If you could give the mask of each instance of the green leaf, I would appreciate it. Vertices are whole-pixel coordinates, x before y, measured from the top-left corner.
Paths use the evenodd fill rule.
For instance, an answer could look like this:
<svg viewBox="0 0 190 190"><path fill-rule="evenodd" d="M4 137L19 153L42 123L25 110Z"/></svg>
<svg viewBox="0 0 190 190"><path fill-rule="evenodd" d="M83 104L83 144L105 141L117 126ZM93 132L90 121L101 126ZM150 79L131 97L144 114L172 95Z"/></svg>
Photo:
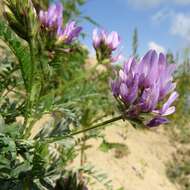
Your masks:
<svg viewBox="0 0 190 190"><path fill-rule="evenodd" d="M5 128L5 122L2 116L0 114L0 133L4 133L3 132Z"/></svg>
<svg viewBox="0 0 190 190"><path fill-rule="evenodd" d="M85 21L86 20L92 24L98 27L100 26L97 22L90 17L88 16L84 16Z"/></svg>
<svg viewBox="0 0 190 190"><path fill-rule="evenodd" d="M78 4L80 5L84 5L86 2L86 0L77 0Z"/></svg>
<svg viewBox="0 0 190 190"><path fill-rule="evenodd" d="M29 90L29 80L28 82L31 67L31 63L29 49L24 45L23 44L16 34L13 32L12 31L6 23L2 20L0 20L0 39L1 39L7 44L18 60L24 83L26 89Z"/></svg>

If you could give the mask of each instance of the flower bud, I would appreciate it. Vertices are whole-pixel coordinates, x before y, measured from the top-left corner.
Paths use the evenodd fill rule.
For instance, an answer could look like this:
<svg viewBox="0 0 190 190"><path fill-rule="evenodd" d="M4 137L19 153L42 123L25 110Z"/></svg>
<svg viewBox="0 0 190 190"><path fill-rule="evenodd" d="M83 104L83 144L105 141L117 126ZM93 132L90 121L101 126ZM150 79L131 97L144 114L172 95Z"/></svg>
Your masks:
<svg viewBox="0 0 190 190"><path fill-rule="evenodd" d="M26 40L28 40L37 33L38 26L37 17L36 11L33 5L31 0L22 0L24 1L16 0L5 0L3 1L4 7L4 15L7 20L8 21L11 28L22 38Z"/></svg>
<svg viewBox="0 0 190 190"><path fill-rule="evenodd" d="M40 10L44 9L44 10L48 8L49 0L32 0L34 6L38 14Z"/></svg>

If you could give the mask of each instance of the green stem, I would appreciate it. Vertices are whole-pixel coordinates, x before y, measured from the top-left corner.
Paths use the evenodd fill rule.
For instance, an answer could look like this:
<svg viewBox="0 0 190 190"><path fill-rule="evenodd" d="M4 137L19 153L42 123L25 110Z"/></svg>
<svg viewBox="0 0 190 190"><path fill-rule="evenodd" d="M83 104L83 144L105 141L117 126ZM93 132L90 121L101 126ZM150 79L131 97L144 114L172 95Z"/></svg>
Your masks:
<svg viewBox="0 0 190 190"><path fill-rule="evenodd" d="M30 190L30 182L29 177L27 177L24 179L23 190Z"/></svg>
<svg viewBox="0 0 190 190"><path fill-rule="evenodd" d="M24 127L26 128L26 134L27 132L27 125L30 114L31 113L32 105L31 97L32 93L33 79L34 75L35 59L34 47L34 43L32 39L30 39L29 42L30 55L31 59L31 64L29 80L29 87L27 95L27 100L26 111L24 123Z"/></svg>
<svg viewBox="0 0 190 190"><path fill-rule="evenodd" d="M87 134L83 133L83 140L81 145L80 160L80 166L82 169L85 162L85 154L86 140L86 135ZM82 184L83 182L83 171L81 170L79 174L79 179Z"/></svg>
<svg viewBox="0 0 190 190"><path fill-rule="evenodd" d="M84 128L80 130L75 131L77 132L70 133L70 134L58 137L50 138L47 139L47 142L52 143L50 142L54 143L52 142L63 140L63 139L71 137L77 135L81 133L88 132L88 131L102 127L106 125L117 121L123 119L123 117L121 114L120 116L107 120L101 123L99 123L95 125L88 128L85 128L84 130Z"/></svg>
<svg viewBox="0 0 190 190"><path fill-rule="evenodd" d="M31 100L32 89L33 83L34 74L35 60L34 45L34 44L33 40L30 40L29 45L30 49L31 61L31 67L30 78L29 89L30 87L29 91L30 93L29 100ZM31 108L30 106L29 111Z"/></svg>
<svg viewBox="0 0 190 190"><path fill-rule="evenodd" d="M40 58L40 67L41 81L41 85L40 96L39 97L44 94L45 82L46 80L45 75L44 68L43 64L41 60L43 58Z"/></svg>
<svg viewBox="0 0 190 190"><path fill-rule="evenodd" d="M40 71L41 85L40 94L39 98L42 94L43 96L45 85L46 77L44 68L44 64L43 60L44 56L43 52L44 50L44 48L39 42L38 47L38 55L39 61Z"/></svg>

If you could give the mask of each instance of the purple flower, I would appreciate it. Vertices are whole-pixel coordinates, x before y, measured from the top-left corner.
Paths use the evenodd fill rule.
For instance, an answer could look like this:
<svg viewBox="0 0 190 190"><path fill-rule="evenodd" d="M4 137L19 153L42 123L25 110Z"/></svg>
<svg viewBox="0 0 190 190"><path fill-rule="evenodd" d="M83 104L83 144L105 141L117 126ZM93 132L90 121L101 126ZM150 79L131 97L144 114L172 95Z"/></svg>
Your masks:
<svg viewBox="0 0 190 190"><path fill-rule="evenodd" d="M117 32L113 31L111 33L107 33L107 32L101 29L102 30L94 29L93 32L93 45L95 49L97 49L101 47L99 46L104 46L110 50L113 51L117 49L120 43L120 38Z"/></svg>
<svg viewBox="0 0 190 190"><path fill-rule="evenodd" d="M173 81L172 73L175 69L175 65L168 64L165 56L161 53L158 55L155 51L151 50L138 62L134 58L130 58L130 59L124 63L123 69L120 70L117 79L111 82L111 86L113 94L121 103L123 105L122 109L127 116L136 117L140 117L144 113L151 115L152 119L147 122L147 126L151 127L159 125L169 121L164 117L175 112L175 106L171 106L178 96L178 93L174 91L176 85ZM165 102L165 100L169 95L169 97Z"/></svg>
<svg viewBox="0 0 190 190"><path fill-rule="evenodd" d="M122 57L121 54L118 54L113 56L112 53L112 52L116 50L120 44L121 41L119 36L117 32L113 31L111 33L107 33L105 30L101 29L95 29L94 28L92 37L93 39L93 45L96 51L96 56L99 63L104 63L115 62L121 60Z"/></svg>
<svg viewBox="0 0 190 190"><path fill-rule="evenodd" d="M52 29L58 30L59 29L62 27L63 19L63 7L61 3L62 2L57 1L57 2L50 5L48 9L48 11L46 11L40 10L39 14L39 18L42 25L47 28Z"/></svg>
<svg viewBox="0 0 190 190"><path fill-rule="evenodd" d="M57 40L58 43L63 42L66 44L70 44L79 34L82 28L81 27L77 27L75 22L73 21L66 24L64 28L63 25L63 7L60 1L58 0L57 1L49 6L48 11L43 11L42 9L39 13L39 19L42 25L42 28L47 32L49 37Z"/></svg>
<svg viewBox="0 0 190 190"><path fill-rule="evenodd" d="M80 33L82 29L80 26L79 28L73 20L72 22L70 22L67 24L66 25L64 29L61 28L57 31L58 41L63 41L67 44L70 44Z"/></svg>

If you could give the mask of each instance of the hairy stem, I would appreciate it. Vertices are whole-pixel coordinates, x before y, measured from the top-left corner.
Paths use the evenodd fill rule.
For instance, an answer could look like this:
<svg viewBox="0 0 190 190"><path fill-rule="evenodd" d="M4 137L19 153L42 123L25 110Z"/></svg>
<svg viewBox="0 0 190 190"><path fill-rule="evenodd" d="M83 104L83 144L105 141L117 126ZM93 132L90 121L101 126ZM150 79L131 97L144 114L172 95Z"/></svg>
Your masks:
<svg viewBox="0 0 190 190"><path fill-rule="evenodd" d="M28 120L30 116L32 107L32 99L31 101L33 82L34 73L35 61L34 45L33 39L30 39L29 42L30 53L31 59L30 75L29 78L29 89L27 95L26 111L25 115L24 126L26 128L25 132L26 134L28 133L27 130L28 132L27 128Z"/></svg>
<svg viewBox="0 0 190 190"><path fill-rule="evenodd" d="M43 95L46 81L46 76L45 72L43 59L44 57L43 52L44 48L39 42L38 47L38 56L39 60L40 72L41 83L40 96Z"/></svg>
<svg viewBox="0 0 190 190"><path fill-rule="evenodd" d="M117 121L123 119L123 115L120 115L120 116L107 120L101 123L99 123L95 125L88 128L83 129L85 128L83 128L67 135L57 137L51 138L47 138L46 141L50 143L52 142L53 144L53 142L62 140L66 138L67 138L83 133L88 132L88 131L102 127L106 125Z"/></svg>
<svg viewBox="0 0 190 190"><path fill-rule="evenodd" d="M86 135L87 134L83 133L83 138L81 146L80 157L80 164L81 168L82 168L85 162L85 154L86 140ZM83 171L81 170L79 175L79 179L82 184L83 182Z"/></svg>

